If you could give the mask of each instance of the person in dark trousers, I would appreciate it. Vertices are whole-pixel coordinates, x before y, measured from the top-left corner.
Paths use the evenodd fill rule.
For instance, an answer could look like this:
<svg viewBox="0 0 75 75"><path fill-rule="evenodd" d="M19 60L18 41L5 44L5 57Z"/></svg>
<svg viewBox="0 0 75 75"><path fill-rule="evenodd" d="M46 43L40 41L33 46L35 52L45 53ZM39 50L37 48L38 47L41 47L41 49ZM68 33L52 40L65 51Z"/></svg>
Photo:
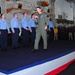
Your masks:
<svg viewBox="0 0 75 75"><path fill-rule="evenodd" d="M35 40L36 28L35 18L35 14L34 13L31 15L31 19L29 21L30 28L31 36L31 45L33 48Z"/></svg>
<svg viewBox="0 0 75 75"><path fill-rule="evenodd" d="M36 10L38 14L38 16L36 16L36 17L38 21L36 22L38 22L38 26L36 32L36 36L34 45L34 49L30 51L38 51L38 45L42 35L43 42L44 44L43 43L44 47L43 50L46 51L47 51L47 30L46 32L48 24L48 19L45 13L43 13L41 7L37 7Z"/></svg>
<svg viewBox="0 0 75 75"><path fill-rule="evenodd" d="M25 47L25 48L29 46L29 30L30 26L29 28L29 22L27 17L27 13L25 12L23 13L22 24L22 31L23 43L23 47Z"/></svg>
<svg viewBox="0 0 75 75"><path fill-rule="evenodd" d="M19 32L21 32L21 28L18 20L18 15L19 14L15 13L12 15L14 16L11 20L11 24L12 36L12 48L15 49L19 47L18 43L19 37Z"/></svg>
<svg viewBox="0 0 75 75"><path fill-rule="evenodd" d="M5 18L5 14L3 13L1 14L0 25L0 46L1 50L7 50L7 41L8 33L10 33L10 32L7 21Z"/></svg>
<svg viewBox="0 0 75 75"><path fill-rule="evenodd" d="M49 25L48 23L49 27L48 29L49 31L48 35L49 33L49 41L52 40L50 41L54 40L54 25L51 18L49 20Z"/></svg>
<svg viewBox="0 0 75 75"><path fill-rule="evenodd" d="M1 30L0 32L0 42L1 40ZM0 51L1 49L1 41L0 43Z"/></svg>

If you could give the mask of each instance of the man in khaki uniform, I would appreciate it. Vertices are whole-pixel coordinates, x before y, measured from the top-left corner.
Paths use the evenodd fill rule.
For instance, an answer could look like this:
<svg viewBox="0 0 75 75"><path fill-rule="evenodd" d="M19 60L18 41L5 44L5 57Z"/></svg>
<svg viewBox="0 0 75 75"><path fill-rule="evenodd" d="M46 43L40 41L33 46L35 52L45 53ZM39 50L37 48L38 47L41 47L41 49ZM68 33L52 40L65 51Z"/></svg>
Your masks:
<svg viewBox="0 0 75 75"><path fill-rule="evenodd" d="M36 10L38 12L39 16L36 16L36 17L38 21L38 27L36 31L36 36L35 40L34 49L31 51L37 51L38 49L38 45L41 37L42 35L44 46L44 51L48 50L47 49L47 33L46 31L48 23L47 15L46 17L45 13L43 13L40 7L37 7Z"/></svg>

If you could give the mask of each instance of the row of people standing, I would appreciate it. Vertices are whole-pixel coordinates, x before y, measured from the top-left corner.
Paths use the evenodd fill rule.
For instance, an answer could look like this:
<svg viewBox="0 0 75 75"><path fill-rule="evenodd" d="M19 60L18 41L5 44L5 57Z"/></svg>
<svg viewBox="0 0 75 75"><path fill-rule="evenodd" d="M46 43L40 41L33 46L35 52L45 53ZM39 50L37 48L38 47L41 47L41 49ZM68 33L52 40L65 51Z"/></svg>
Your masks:
<svg viewBox="0 0 75 75"><path fill-rule="evenodd" d="M13 18L11 19L11 23L12 37L12 48L15 49L13 48L18 48L19 33L22 33L23 45L25 48L28 44L29 36L29 30L31 33L31 37L32 41L31 39L31 44L34 46L32 50L30 51L36 51L40 48L38 46L41 36L43 40L44 45L43 43L44 47L45 48L43 48L45 52L47 49L47 30L49 23L49 19L48 21L47 15L44 14L46 13L43 13L40 7L37 7L36 10L38 14L38 16L34 16L36 15L34 14L31 15L31 18L28 22L27 13L23 13L22 25L22 29L21 27L18 20L18 14L16 13L13 14ZM6 46L5 48L4 46L5 42L7 44L7 38L6 37L4 33L3 35L4 36L2 36L2 31L1 33L0 37L1 36L0 40L3 40L3 42L0 42L1 49L6 49L7 47L7 45ZM7 29L10 34L10 30L9 30L7 22L3 22L3 19L5 20L5 15L4 18L3 17L4 14L2 14L2 16L0 20L1 20L0 25L1 26L1 25L4 26L3 28L5 27L5 29L2 29L4 32L6 30L7 32ZM36 30L35 18L37 18L38 26ZM4 42L3 38L1 38L4 37L5 39L5 40ZM53 23L51 22L50 22L51 25ZM54 29L49 29L52 30ZM36 38L35 36L36 33ZM1 28L0 26L0 30Z"/></svg>
<svg viewBox="0 0 75 75"><path fill-rule="evenodd" d="M11 25L12 37L12 48L14 49L19 47L18 43L19 37L19 33L22 33L23 35L23 46L27 46L29 37L29 31L30 31L32 36L31 39L32 37L32 42L31 42L33 46L35 38L35 33L36 25L34 20L35 18L35 14L33 14L32 13L31 18L28 22L27 13L23 13L22 25L22 29L19 23L18 16L17 12L16 14L15 12L13 15L13 19L12 17L10 24ZM8 35L7 37L8 33L11 33L9 28L8 25L7 20L5 18L5 14L3 14L5 13L1 14L0 25L0 49L2 50L6 50L7 48L7 39Z"/></svg>

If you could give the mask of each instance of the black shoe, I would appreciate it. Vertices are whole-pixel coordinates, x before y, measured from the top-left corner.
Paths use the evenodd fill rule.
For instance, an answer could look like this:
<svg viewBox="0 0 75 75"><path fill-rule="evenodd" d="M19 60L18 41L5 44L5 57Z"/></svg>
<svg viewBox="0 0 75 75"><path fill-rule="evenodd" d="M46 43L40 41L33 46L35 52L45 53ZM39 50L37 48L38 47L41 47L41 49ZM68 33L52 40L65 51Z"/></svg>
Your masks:
<svg viewBox="0 0 75 75"><path fill-rule="evenodd" d="M25 45L21 46L24 47L25 47Z"/></svg>
<svg viewBox="0 0 75 75"><path fill-rule="evenodd" d="M7 48L3 48L3 49L0 50L2 51L7 51Z"/></svg>
<svg viewBox="0 0 75 75"><path fill-rule="evenodd" d="M38 52L38 49L33 49L30 51L34 52Z"/></svg>
<svg viewBox="0 0 75 75"><path fill-rule="evenodd" d="M17 48L18 49L22 47L19 46L15 48Z"/></svg>
<svg viewBox="0 0 75 75"><path fill-rule="evenodd" d="M17 47L12 47L12 49L17 49Z"/></svg>
<svg viewBox="0 0 75 75"><path fill-rule="evenodd" d="M43 49L44 52L48 51L46 50L48 49Z"/></svg>

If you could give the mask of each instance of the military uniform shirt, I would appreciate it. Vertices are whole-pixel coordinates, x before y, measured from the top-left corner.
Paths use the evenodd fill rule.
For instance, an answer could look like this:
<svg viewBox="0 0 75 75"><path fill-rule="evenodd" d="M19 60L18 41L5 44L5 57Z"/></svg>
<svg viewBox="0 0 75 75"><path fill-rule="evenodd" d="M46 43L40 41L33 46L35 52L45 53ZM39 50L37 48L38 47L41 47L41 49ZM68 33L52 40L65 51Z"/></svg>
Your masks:
<svg viewBox="0 0 75 75"><path fill-rule="evenodd" d="M29 23L28 18L24 17L22 20L22 28L27 29L25 28L30 28L29 25L28 21Z"/></svg>
<svg viewBox="0 0 75 75"><path fill-rule="evenodd" d="M49 21L49 31L51 27L52 28L54 29L54 26L52 21Z"/></svg>
<svg viewBox="0 0 75 75"><path fill-rule="evenodd" d="M4 19L5 20L0 19L0 29L5 30L7 29L9 33L9 29L7 21Z"/></svg>
<svg viewBox="0 0 75 75"><path fill-rule="evenodd" d="M11 18L11 28L12 32L14 32L14 28L19 28L20 32L21 30L21 26L20 28L19 22L17 18L13 18L12 20Z"/></svg>
<svg viewBox="0 0 75 75"><path fill-rule="evenodd" d="M29 21L29 24L31 30L31 27L36 27L35 20L31 18Z"/></svg>

